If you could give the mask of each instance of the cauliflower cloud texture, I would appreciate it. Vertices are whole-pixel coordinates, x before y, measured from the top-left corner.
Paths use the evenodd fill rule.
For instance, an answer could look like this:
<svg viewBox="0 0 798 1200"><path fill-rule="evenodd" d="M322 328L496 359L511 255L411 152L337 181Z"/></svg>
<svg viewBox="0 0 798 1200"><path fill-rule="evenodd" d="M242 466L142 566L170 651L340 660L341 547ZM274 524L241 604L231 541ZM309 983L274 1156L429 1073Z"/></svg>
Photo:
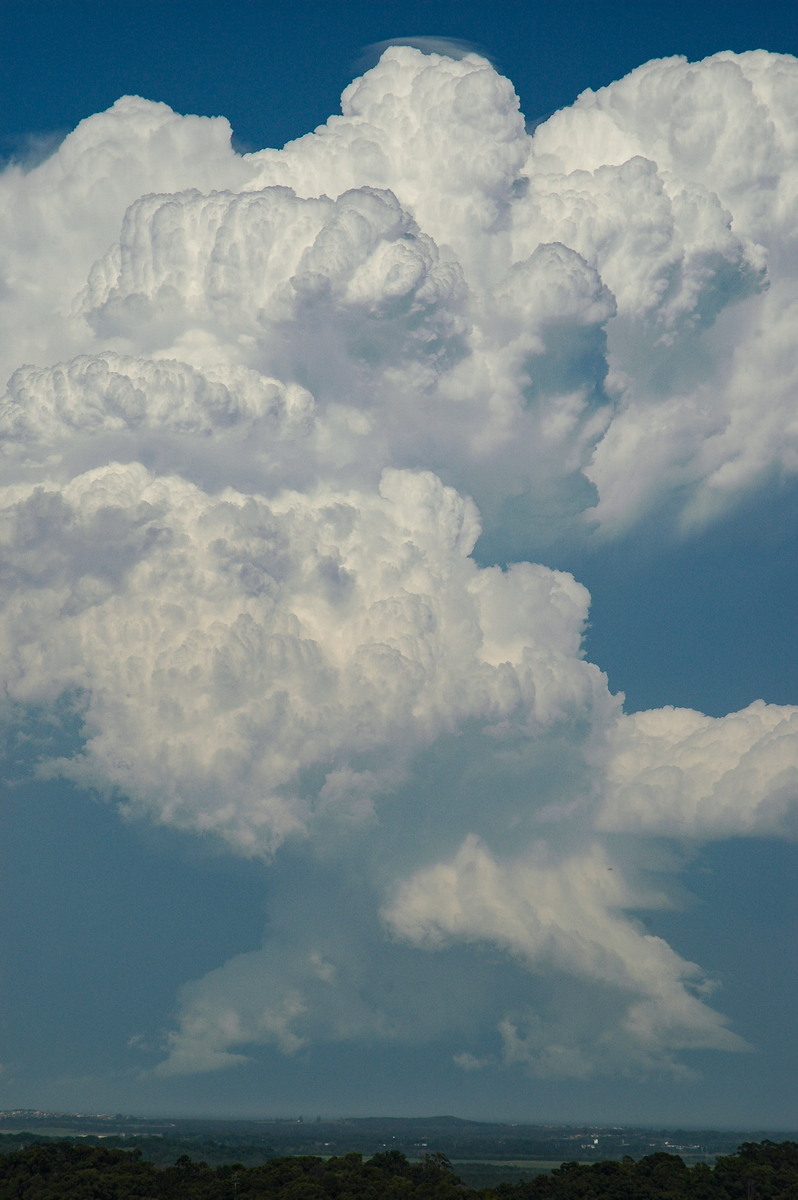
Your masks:
<svg viewBox="0 0 798 1200"><path fill-rule="evenodd" d="M462 1038L461 1066L478 1066L486 1026L495 1042L490 1057L549 1076L654 1067L679 1071L682 1051L744 1047L709 1001L710 981L633 915L670 902L635 863L634 845L653 837L793 836L796 828L798 710L759 702L721 719L672 708L628 715L582 647L590 596L572 576L537 563L553 540L601 542L645 528L666 537L708 524L797 468L798 61L763 53L654 61L527 132L512 85L467 48L458 58L395 45L342 95L342 113L284 149L234 154L225 120L183 116L134 96L83 122L48 160L27 173L10 166L0 178L4 398L0 412L3 714L10 732L67 708L74 715L75 742L37 766L111 796L128 812L223 842L279 873L282 860L307 881L308 904L277 898L262 950L238 956L185 987L160 1073L209 1070L237 1063L260 1044L291 1054L321 1038L433 1041L444 1029ZM549 986L561 976L577 980L585 998L579 1012L558 1010ZM448 984L454 947L467 965L455 1007Z"/></svg>

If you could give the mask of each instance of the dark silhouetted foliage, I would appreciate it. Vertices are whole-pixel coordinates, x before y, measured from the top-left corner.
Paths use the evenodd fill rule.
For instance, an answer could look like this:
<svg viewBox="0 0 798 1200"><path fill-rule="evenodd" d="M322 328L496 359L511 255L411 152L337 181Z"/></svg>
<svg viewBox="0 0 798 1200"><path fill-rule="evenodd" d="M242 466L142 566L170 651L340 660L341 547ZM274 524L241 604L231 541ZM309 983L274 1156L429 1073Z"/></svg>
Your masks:
<svg viewBox="0 0 798 1200"><path fill-rule="evenodd" d="M211 1166L182 1154L173 1165L162 1169L144 1160L139 1151L64 1142L29 1145L12 1153L0 1154L0 1200L333 1200L502 1200L798 1200L798 1143L744 1143L735 1154L719 1157L713 1169L702 1163L690 1168L676 1155L659 1151L641 1158L592 1163L564 1162L549 1174L527 1181L484 1189L466 1189L443 1153L430 1153L419 1161L411 1161L399 1150L387 1150L366 1160L357 1152L327 1159L313 1156L278 1157L250 1168L239 1163Z"/></svg>

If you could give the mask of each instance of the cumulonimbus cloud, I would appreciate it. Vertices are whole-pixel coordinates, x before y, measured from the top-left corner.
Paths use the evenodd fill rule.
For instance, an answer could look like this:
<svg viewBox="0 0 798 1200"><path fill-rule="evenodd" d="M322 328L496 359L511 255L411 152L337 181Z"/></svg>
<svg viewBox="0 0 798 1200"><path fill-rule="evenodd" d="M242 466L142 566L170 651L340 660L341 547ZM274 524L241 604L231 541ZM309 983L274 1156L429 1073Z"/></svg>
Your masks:
<svg viewBox="0 0 798 1200"><path fill-rule="evenodd" d="M74 746L38 766L114 796L128 809L273 863L291 855L319 900L305 908L277 907L269 943L185 987L163 1072L216 1069L242 1061L249 1047L271 1043L290 1055L320 1039L429 1039L457 1028L463 1066L502 1059L550 1076L638 1066L678 1069L679 1051L744 1046L712 1007L703 971L636 923L635 911L670 902L613 851L613 835L702 837L795 834L798 713L759 702L722 720L674 709L627 715L581 647L590 597L572 576L529 561L553 537L600 540L658 522L663 536L713 521L775 474L796 471L795 217L797 61L759 53L651 63L527 133L512 86L485 61L394 46L343 94L342 114L286 148L236 156L225 121L178 116L165 106L130 97L84 123L40 166L1 177L6 327L0 358L10 380L2 411L0 654L11 729L68 705L80 731ZM569 1015L545 1006L545 986L559 976L577 980L590 1001ZM331 878L349 876L358 867L346 918L329 924ZM455 1017L442 979L459 952L469 964ZM486 946L505 956L501 975L479 968ZM496 1045L476 1044L488 1019Z"/></svg>

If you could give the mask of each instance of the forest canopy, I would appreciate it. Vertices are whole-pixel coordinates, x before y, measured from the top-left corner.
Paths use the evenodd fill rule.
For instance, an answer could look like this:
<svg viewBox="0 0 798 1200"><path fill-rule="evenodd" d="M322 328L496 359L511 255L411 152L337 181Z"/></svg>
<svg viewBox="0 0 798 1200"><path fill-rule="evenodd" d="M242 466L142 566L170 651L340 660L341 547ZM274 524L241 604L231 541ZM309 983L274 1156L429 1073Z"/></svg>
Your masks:
<svg viewBox="0 0 798 1200"><path fill-rule="evenodd" d="M703 1163L690 1167L677 1155L660 1152L638 1159L592 1163L565 1162L547 1174L525 1182L478 1189L466 1188L445 1156L434 1152L415 1162L394 1149L365 1160L358 1152L325 1159L314 1156L276 1157L254 1168L235 1163L212 1167L183 1155L171 1167L159 1168L143 1159L140 1152L63 1141L31 1145L0 1157L0 1200L197 1200L329 1200L535 1200L793 1200L798 1194L798 1142L743 1143L734 1154L718 1157L713 1167Z"/></svg>

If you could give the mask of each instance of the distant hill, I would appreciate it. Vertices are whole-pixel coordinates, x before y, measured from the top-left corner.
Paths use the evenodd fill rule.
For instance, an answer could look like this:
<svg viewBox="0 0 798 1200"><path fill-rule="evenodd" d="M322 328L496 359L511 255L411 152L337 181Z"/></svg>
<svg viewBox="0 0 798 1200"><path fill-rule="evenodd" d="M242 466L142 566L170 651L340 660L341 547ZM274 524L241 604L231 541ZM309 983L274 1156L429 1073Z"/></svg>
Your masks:
<svg viewBox="0 0 798 1200"><path fill-rule="evenodd" d="M324 1158L355 1152L368 1156L394 1150L415 1161L435 1151L456 1162L534 1164L539 1163L621 1161L625 1157L637 1159L659 1152L679 1155L686 1163L713 1162L718 1155L732 1154L741 1143L796 1140L795 1131L742 1130L736 1131L653 1129L626 1126L517 1124L469 1120L449 1115L426 1117L356 1117L331 1120L303 1117L235 1120L184 1118L160 1119L117 1114L79 1114L17 1109L0 1112L0 1150L54 1138L125 1148L139 1148L151 1162L173 1162L182 1154L214 1164L235 1161L254 1165L280 1155L316 1155Z"/></svg>

